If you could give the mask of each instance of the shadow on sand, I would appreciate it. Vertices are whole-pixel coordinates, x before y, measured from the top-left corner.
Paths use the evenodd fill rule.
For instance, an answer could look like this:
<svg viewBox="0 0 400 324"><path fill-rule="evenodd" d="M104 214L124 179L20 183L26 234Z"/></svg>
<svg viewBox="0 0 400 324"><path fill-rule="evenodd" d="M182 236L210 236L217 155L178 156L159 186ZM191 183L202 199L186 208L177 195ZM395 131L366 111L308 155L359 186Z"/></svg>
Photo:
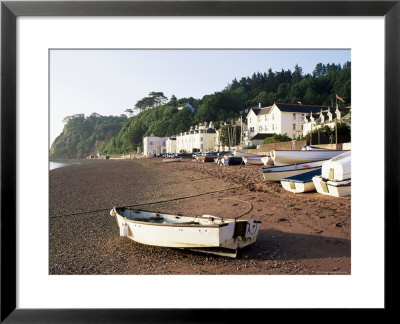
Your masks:
<svg viewBox="0 0 400 324"><path fill-rule="evenodd" d="M297 260L304 259L313 259L335 257L350 257L351 251L351 241L346 239L318 235L290 233L284 232L277 230L260 230L256 242L241 250L238 255L238 259L273 260L286 260L293 259Z"/></svg>

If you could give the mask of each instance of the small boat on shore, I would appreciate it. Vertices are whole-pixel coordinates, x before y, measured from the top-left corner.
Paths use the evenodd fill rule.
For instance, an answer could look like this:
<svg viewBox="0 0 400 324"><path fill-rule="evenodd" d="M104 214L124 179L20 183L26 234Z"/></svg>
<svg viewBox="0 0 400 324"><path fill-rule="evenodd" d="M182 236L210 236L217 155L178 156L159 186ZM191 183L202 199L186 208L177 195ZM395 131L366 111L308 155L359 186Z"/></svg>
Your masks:
<svg viewBox="0 0 400 324"><path fill-rule="evenodd" d="M253 156L259 156L259 154L248 153L246 152L235 151L234 154L235 157Z"/></svg>
<svg viewBox="0 0 400 324"><path fill-rule="evenodd" d="M351 151L348 151L335 157L325 162L322 166L322 177L329 180L334 181L342 181L346 180L351 179Z"/></svg>
<svg viewBox="0 0 400 324"><path fill-rule="evenodd" d="M313 177L313 182L318 193L320 193L326 195L337 197L343 197L351 195L351 179L343 181L333 181L325 179L321 176L317 176Z"/></svg>
<svg viewBox="0 0 400 324"><path fill-rule="evenodd" d="M210 156L203 156L199 159L204 163L207 162L214 162L214 159L218 156L214 156L208 155Z"/></svg>
<svg viewBox="0 0 400 324"><path fill-rule="evenodd" d="M262 165L265 163L262 160L263 157L266 157L261 155L256 156L258 155L254 156L243 156L242 158L245 165Z"/></svg>
<svg viewBox="0 0 400 324"><path fill-rule="evenodd" d="M277 182L284 178L290 177L296 175L304 173L321 168L323 163L327 160L321 160L323 161L318 161L307 163L296 164L280 166L276 166L264 168L262 168L263 176L266 181L273 181Z"/></svg>
<svg viewBox="0 0 400 324"><path fill-rule="evenodd" d="M281 179L281 183L283 188L288 191L295 193L301 193L315 191L316 189L313 181L313 177L321 175L321 168L319 168L308 172L285 178Z"/></svg>
<svg viewBox="0 0 400 324"><path fill-rule="evenodd" d="M125 236L139 243L161 247L180 248L231 257L236 257L238 250L256 241L261 221L249 220L227 219L209 215L205 215L198 217L174 215L149 212L122 207L114 207L110 212L111 216L116 217L117 223L120 230L120 236Z"/></svg>
<svg viewBox="0 0 400 324"><path fill-rule="evenodd" d="M226 165L230 166L235 165L239 165L243 163L243 158L239 156L233 156L225 155L223 160L223 164Z"/></svg>
<svg viewBox="0 0 400 324"><path fill-rule="evenodd" d="M178 162L182 161L182 158L180 157L174 157L170 158L165 158L161 160L164 162Z"/></svg>
<svg viewBox="0 0 400 324"><path fill-rule="evenodd" d="M271 156L274 161L274 165L277 166L296 164L316 161L327 160L332 158L347 151L335 150L319 149L317 150L274 150L271 152Z"/></svg>

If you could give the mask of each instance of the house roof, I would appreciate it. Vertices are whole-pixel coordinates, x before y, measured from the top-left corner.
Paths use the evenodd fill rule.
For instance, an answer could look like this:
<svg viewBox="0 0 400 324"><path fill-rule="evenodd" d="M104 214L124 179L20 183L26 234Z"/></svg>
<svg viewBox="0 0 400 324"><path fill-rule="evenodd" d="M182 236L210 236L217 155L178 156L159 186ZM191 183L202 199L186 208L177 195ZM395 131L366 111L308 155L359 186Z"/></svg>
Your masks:
<svg viewBox="0 0 400 324"><path fill-rule="evenodd" d="M259 114L261 109L259 108L251 108L249 112L252 110L255 114L256 115L258 115Z"/></svg>
<svg viewBox="0 0 400 324"><path fill-rule="evenodd" d="M257 134L250 138L249 140L264 140L266 138L271 137L275 134L271 133L257 133Z"/></svg>
<svg viewBox="0 0 400 324"><path fill-rule="evenodd" d="M316 113L321 111L321 109L326 110L330 107L326 106L304 105L296 104L279 103L275 103L275 104L281 111L286 112L310 113Z"/></svg>
<svg viewBox="0 0 400 324"><path fill-rule="evenodd" d="M270 107L262 107L260 113L259 111L259 115L263 115L267 114L271 111L272 107L273 106L268 106Z"/></svg>

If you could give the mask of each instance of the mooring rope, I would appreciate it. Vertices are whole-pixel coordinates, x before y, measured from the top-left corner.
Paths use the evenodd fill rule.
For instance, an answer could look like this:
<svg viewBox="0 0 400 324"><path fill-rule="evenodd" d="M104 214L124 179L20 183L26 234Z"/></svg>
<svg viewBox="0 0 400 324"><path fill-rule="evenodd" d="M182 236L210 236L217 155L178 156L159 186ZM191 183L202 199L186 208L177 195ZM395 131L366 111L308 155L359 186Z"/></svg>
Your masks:
<svg viewBox="0 0 400 324"><path fill-rule="evenodd" d="M239 201L247 204L251 206L250 207L248 211L234 218L237 219L238 219L251 212L253 208L253 205L249 202L242 200L234 198L220 198L218 199L223 199Z"/></svg>
<svg viewBox="0 0 400 324"><path fill-rule="evenodd" d="M200 196L210 194L226 191L239 188L240 187L242 187L242 185L237 185L237 186L219 190L203 193L187 196L174 198L170 199L151 202L126 206L124 207L135 207L162 203L174 201L191 198ZM109 207L107 208L98 209L94 210L84 211L72 213L60 215L56 215L50 216L50 218L54 218L72 216L93 213L103 211L108 211L112 209ZM229 198L219 198L222 199L231 199ZM251 206L251 208L246 214L253 208ZM244 215L242 215L238 217L242 217Z"/></svg>

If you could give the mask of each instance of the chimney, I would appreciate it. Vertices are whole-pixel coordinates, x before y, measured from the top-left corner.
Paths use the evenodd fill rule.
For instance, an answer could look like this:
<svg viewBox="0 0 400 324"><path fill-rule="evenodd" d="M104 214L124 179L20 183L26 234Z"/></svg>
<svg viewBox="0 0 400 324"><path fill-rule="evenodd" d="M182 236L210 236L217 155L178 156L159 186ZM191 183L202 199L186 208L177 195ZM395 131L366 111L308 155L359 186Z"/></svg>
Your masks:
<svg viewBox="0 0 400 324"><path fill-rule="evenodd" d="M262 106L260 102L259 103L258 107L261 108Z"/></svg>

